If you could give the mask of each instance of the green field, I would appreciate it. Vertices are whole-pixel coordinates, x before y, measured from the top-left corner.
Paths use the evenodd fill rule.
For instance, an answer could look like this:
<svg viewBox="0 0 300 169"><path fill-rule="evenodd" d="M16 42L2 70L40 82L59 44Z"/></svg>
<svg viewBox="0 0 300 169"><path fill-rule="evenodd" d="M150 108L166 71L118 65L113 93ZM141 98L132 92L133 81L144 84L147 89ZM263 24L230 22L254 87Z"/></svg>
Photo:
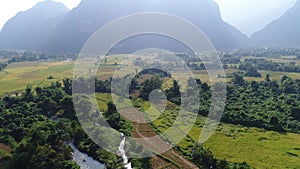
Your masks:
<svg viewBox="0 0 300 169"><path fill-rule="evenodd" d="M17 91L22 90L29 84L35 86L39 85L44 86L56 81L61 80L66 77L73 77L74 62L21 62L19 63L14 63L9 65L5 70L0 72L0 95ZM98 71L97 77L101 80L105 80L110 78L114 73L119 64L125 64L129 61L126 55L116 55L118 56L113 56L108 59L106 64L101 66L101 67ZM263 76L260 78L245 77L245 80L249 81L253 80L258 81L263 81L267 73L270 75L271 79L275 80L279 80L285 75L289 76L295 79L300 79L300 73L277 72L273 71L259 71ZM208 77L207 71L203 70L199 70L197 71L193 71L195 77L200 79L204 82L211 83ZM235 72L240 70L234 69L225 69L226 74ZM172 80L168 80L163 86L163 88L166 88L172 84ZM291 60L284 58L279 59L282 62L290 62L295 60ZM223 81L225 79L213 77L218 81ZM133 73L135 69L131 68L130 70L125 69L125 70ZM47 77L51 75L55 79L48 80ZM230 82L231 78L227 78L226 81ZM272 59L274 61L278 61L276 59ZM216 75L218 73L212 72Z"/></svg>
<svg viewBox="0 0 300 169"><path fill-rule="evenodd" d="M246 161L251 166L257 168L300 168L300 134L288 133L282 133L251 127L246 127L239 125L223 124L222 122L210 138L204 143L204 147L210 149L215 156L219 159L225 159L231 162L241 162ZM172 125L176 118L176 112L180 108L176 106L175 108L166 111L157 118L159 116L156 110L152 109L154 111L147 111L149 119L157 119L153 121L155 128L162 132L169 128ZM178 145L182 151L188 154L189 152L188 148L193 146L199 139L199 135L201 131L204 123L204 119L201 115L197 120L188 136L182 141ZM110 94L96 94L98 105L102 110L106 110L106 102L111 101ZM139 102L142 109L146 110L150 107L149 102ZM182 126L177 126L178 129L182 129L186 126L183 123Z"/></svg>
<svg viewBox="0 0 300 169"><path fill-rule="evenodd" d="M225 159L231 162L239 162L246 161L250 166L258 168L300 168L300 135L291 133L280 133L252 127L246 127L238 125L224 124L225 123L219 125L219 126L210 138L204 143L204 147L210 149L215 156L220 159ZM201 116L197 121L187 137L178 145L185 153L189 153L187 148L193 146L195 142L199 141L199 135L202 129L204 120ZM165 111L158 120L154 121L154 125L161 131L165 131L171 125L170 122L175 120L176 117L172 111ZM185 126L177 126L181 129Z"/></svg>
<svg viewBox="0 0 300 169"><path fill-rule="evenodd" d="M280 133L269 131L264 130L256 128L249 128L241 126L227 125L223 124L204 145L212 151L214 155L219 158L223 158L233 162L245 161L252 166L258 168L300 168L300 150L299 152L300 144L300 135L291 133ZM198 138L197 134L191 135L194 139ZM199 129L191 131L194 132L199 132Z"/></svg>
<svg viewBox="0 0 300 169"><path fill-rule="evenodd" d="M74 62L22 62L20 63L14 63L9 65L5 70L0 72L0 95L17 91L22 90L29 84L35 86L39 85L43 86L48 85L52 82L59 80L61 80L66 77L73 77ZM130 61L125 55L116 55L118 56L113 56L108 59L106 64L102 64L97 74L98 79L103 80L108 79L113 76L119 64L123 65ZM249 77L245 77L245 80L250 81L254 80L257 81L263 81L268 73L272 80L280 80L285 75L295 79L300 79L300 73L279 72L273 71L264 71L260 70L262 77L260 78ZM211 84L208 74L206 70L195 70L193 72L194 76L204 82ZM280 59L272 59L272 61L290 62L295 60L291 60L284 58ZM225 73L228 74L239 71L240 70L234 69L224 69ZM224 81L224 78L217 78L218 73L211 71L214 75L215 81ZM169 80L162 85L164 89L172 84L172 80ZM134 73L134 68L126 68L121 71L129 73L129 72ZM178 73L179 78L184 77L185 73ZM55 78L48 81L47 77L51 75ZM229 82L233 79L227 77L226 81ZM264 58L269 60L271 58Z"/></svg>
<svg viewBox="0 0 300 169"><path fill-rule="evenodd" d="M22 62L20 63L14 63L9 65L4 71L0 72L0 95L17 91L25 89L27 85L38 86L45 86L50 84L56 81L61 80L66 77L73 77L74 62ZM54 79L49 80L46 78L51 75Z"/></svg>
<svg viewBox="0 0 300 169"><path fill-rule="evenodd" d="M203 145L212 151L215 156L220 159L225 159L231 162L240 162L245 161L252 166L258 168L300 168L300 135L291 133L280 133L256 128L227 124L221 124L209 140ZM46 86L53 82L60 80L64 78L73 76L74 62L23 62L10 64L4 71L0 72L0 95L25 89L28 84L35 86ZM167 110L159 116L158 111L147 111L149 119L157 119L152 123L158 130L163 131L171 126L176 117L176 106L171 109ZM183 152L189 150L186 148L193 146L194 142L198 140L204 120L203 117L200 117L188 135L179 145L180 148ZM270 74L272 80L280 80L285 75L289 76L296 79L300 79L300 73L275 72L267 71L260 71L262 78L244 78L247 80L254 80L259 81L263 80L266 74ZM112 75L115 67L112 63L115 61L110 61L100 72L97 76L105 80ZM101 110L107 110L106 103L111 100L110 94L97 94L97 102ZM209 82L206 71L195 71L195 77L200 79L204 82ZM140 108L147 109L149 106L149 102L139 101ZM163 84L163 88L168 88L173 83L170 79ZM225 73L231 73L238 70L232 69L228 69ZM54 79L49 80L46 78L51 75ZM184 124L176 127L180 128L184 128Z"/></svg>

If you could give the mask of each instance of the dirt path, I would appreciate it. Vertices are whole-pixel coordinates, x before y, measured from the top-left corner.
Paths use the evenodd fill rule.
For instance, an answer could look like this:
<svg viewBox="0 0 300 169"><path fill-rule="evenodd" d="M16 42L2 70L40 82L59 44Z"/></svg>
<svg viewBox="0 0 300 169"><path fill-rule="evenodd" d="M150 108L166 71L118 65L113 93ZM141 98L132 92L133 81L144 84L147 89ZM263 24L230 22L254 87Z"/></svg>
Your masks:
<svg viewBox="0 0 300 169"><path fill-rule="evenodd" d="M174 168L193 169L197 169L198 167L194 164L177 153L174 149L170 149L170 150L161 154L164 158L168 159L171 161L168 167L169 168L173 169ZM135 130L134 131L133 136L136 138L146 138L153 137L157 135L148 123L144 123L138 124L139 123L134 123ZM142 144L154 151L163 146L169 146L165 141L160 138L160 139L155 141L155 145L154 146L153 142L143 142ZM152 158L154 164L158 162L159 163L161 163L161 159L162 160L166 161L164 159L158 156L156 156ZM155 167L153 164L152 167ZM162 167L157 167L160 168Z"/></svg>
<svg viewBox="0 0 300 169"><path fill-rule="evenodd" d="M11 153L12 151L12 150L9 146L2 143L0 143L0 150L7 151L5 152Z"/></svg>
<svg viewBox="0 0 300 169"><path fill-rule="evenodd" d="M1 79L5 77L8 75L8 72L5 71L0 71L1 74L0 74L0 79ZM2 75L1 75L2 74Z"/></svg>

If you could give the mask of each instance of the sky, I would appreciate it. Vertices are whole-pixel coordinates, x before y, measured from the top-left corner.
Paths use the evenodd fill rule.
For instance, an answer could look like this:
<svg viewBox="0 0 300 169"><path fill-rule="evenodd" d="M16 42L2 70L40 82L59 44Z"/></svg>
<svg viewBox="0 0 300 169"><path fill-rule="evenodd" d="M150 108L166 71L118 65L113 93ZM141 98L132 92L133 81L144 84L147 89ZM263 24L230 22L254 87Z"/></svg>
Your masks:
<svg viewBox="0 0 300 169"><path fill-rule="evenodd" d="M290 8L295 4L296 0L215 0L218 4L220 8L221 13L223 20L238 28L242 32L248 36L267 25L269 22L274 20L281 16L286 10ZM41 0L0 0L0 31L3 26L7 20L16 15L19 11L24 11L32 7ZM55 1L64 3L69 9L73 9L75 7L79 4L81 0L55 0Z"/></svg>
<svg viewBox="0 0 300 169"><path fill-rule="evenodd" d="M297 0L215 0L218 4L220 9L223 20L231 24L239 29L240 31L249 36L256 31L261 29L265 27L269 23L274 20L280 17L287 10L293 6Z"/></svg>

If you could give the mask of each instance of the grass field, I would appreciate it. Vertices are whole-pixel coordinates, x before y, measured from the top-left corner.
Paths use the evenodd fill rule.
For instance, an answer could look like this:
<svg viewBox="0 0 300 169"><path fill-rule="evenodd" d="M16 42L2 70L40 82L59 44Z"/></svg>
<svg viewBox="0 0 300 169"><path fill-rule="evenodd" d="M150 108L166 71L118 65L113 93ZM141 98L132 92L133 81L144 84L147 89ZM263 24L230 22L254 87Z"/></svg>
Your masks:
<svg viewBox="0 0 300 169"><path fill-rule="evenodd" d="M61 80L65 77L73 77L74 62L22 62L20 63L14 63L9 65L5 70L0 72L0 95L3 95L5 93L10 93L16 91L23 90L29 84L33 86L42 85L40 86L48 85L52 82L59 80ZM109 59L108 60L107 64L101 67L97 76L100 80L105 80L110 78L114 73L118 65L114 65L115 61L118 64L124 64L120 58L118 60L116 56ZM296 79L300 79L300 73L277 72L271 71L258 71L262 74L262 78L255 78L245 77L245 80L249 81L253 80L260 81L264 80L266 74L269 74L273 80L279 80L285 75L289 76ZM195 77L201 79L201 81L211 83L208 77L207 71L193 71ZM163 88L166 88L172 84L172 80L165 82ZM225 72L228 73L232 73L239 70L233 69L226 69ZM216 81L224 81L224 79L214 77ZM51 75L55 78L48 81L47 77ZM132 73L136 70L124 70ZM118 57L126 58L126 55L121 55ZM286 61L292 61L287 59L279 59ZM227 77L226 81L231 81L231 79ZM212 72L216 75L217 73Z"/></svg>
<svg viewBox="0 0 300 169"><path fill-rule="evenodd" d="M244 57L240 60L244 61L246 59L263 59L274 62L287 63L291 62L295 62L296 64L300 65L300 60L295 59L298 57L294 56L282 56L277 58L265 57Z"/></svg>
<svg viewBox="0 0 300 169"><path fill-rule="evenodd" d="M225 124L223 124L204 145L205 147L210 149L216 157L226 159L233 162L245 161L252 166L258 168L300 168L300 150L299 152L300 144L300 135L291 133L280 133L254 128L249 128L241 126L237 126ZM195 139L199 138L198 137L198 133L201 129L197 128L191 131L194 132L190 135Z"/></svg>
<svg viewBox="0 0 300 169"><path fill-rule="evenodd" d="M214 155L219 159L225 159L231 162L241 162L245 161L253 167L258 168L264 168L268 169L275 168L300 168L300 135L291 133L282 133L251 127L243 127L245 126L226 124L222 123L219 126L210 138L204 143L204 147L211 150ZM162 114L159 115L155 109L146 112L150 119L154 120L153 123L156 129L163 132L171 126L176 119L179 107L172 104L170 104L168 109ZM194 143L198 141L204 122L204 117L199 117L186 138L179 143L180 149L187 154L190 153L188 149L194 145ZM110 94L96 94L98 105L102 110L107 110L106 102L111 101ZM149 102L140 101L139 106L146 111L150 106ZM185 123L180 126L177 126L178 129L185 129Z"/></svg>
<svg viewBox="0 0 300 169"><path fill-rule="evenodd" d="M240 126L241 125L221 124L209 139L204 143L204 147L209 148L218 159L225 159L231 162L241 162L245 161L252 166L256 168L300 168L300 135L291 133L280 133L257 128ZM195 142L199 141L199 136L203 126L204 121L203 117L200 117L188 135L178 146L186 153L189 153L188 147L192 147ZM154 124L160 131L164 131L172 125L171 121L174 121L176 117L172 111L165 111L161 118L157 119ZM179 130L185 127L183 126L178 126Z"/></svg>
<svg viewBox="0 0 300 169"><path fill-rule="evenodd" d="M300 134L271 132L262 129L226 124L221 124L208 141L203 145L210 149L217 158L222 159L226 159L232 162L238 162L245 161L255 168L300 168ZM14 63L8 66L4 71L0 72L0 95L16 91L25 89L28 84L35 86L44 86L56 81L64 78L73 76L74 62L24 62L22 63ZM170 127L176 117L176 106L169 104L169 109L160 115L155 111L147 111L149 119L156 119L153 123L159 130L163 131ZM188 135L179 145L182 150L193 145L198 139L203 125L203 119L199 118L196 123ZM272 80L280 80L284 74L293 78L300 79L300 73L273 72L267 71L260 71L262 78L244 78L247 80L255 80L259 81L263 80L266 74L270 74ZM99 76L107 80L113 73L116 66L112 65L115 60L109 60L109 65L104 66ZM101 110L103 111L107 110L106 103L111 100L110 94L97 94L97 102ZM196 78L200 78L204 82L208 82L207 71L195 71L194 73ZM138 101L136 104L140 104L140 108L147 109L149 106L149 102ZM163 86L165 88L169 87L173 81L166 81ZM225 73L231 73L238 70L232 69L227 69ZM51 80L46 79L50 75L55 78ZM183 124L177 128L185 128Z"/></svg>
<svg viewBox="0 0 300 169"><path fill-rule="evenodd" d="M9 93L25 89L27 85L38 86L44 86L56 81L61 80L66 77L73 77L74 62L22 62L20 63L15 63L11 64L2 72L0 72L0 95L3 95L5 93ZM55 79L48 80L47 77L51 75Z"/></svg>

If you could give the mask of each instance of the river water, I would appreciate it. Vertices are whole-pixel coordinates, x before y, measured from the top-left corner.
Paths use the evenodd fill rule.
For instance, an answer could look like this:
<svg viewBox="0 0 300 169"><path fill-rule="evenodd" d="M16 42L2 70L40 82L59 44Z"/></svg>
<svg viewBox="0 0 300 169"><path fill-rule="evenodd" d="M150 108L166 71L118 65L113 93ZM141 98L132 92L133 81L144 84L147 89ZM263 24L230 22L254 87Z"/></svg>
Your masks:
<svg viewBox="0 0 300 169"><path fill-rule="evenodd" d="M73 161L74 161L79 165L81 169L105 169L105 164L103 164L95 160L91 157L84 153L80 152L74 144L70 144L70 147L74 150L73 157Z"/></svg>
<svg viewBox="0 0 300 169"><path fill-rule="evenodd" d="M73 161L74 161L79 165L81 169L106 169L105 164L103 164L95 160L91 157L89 156L85 153L80 152L77 147L73 144L71 142L70 146L73 150L74 151L73 156ZM125 142L126 140L124 135L122 134L123 139L122 140L119 147L119 151L122 157L123 161L123 163L126 169L133 169L130 162L129 161L125 151Z"/></svg>
<svg viewBox="0 0 300 169"><path fill-rule="evenodd" d="M119 147L119 151L121 154L123 160L123 164L124 164L126 169L132 169L131 162L128 162L128 158L126 154L125 150L124 146L125 148L125 140L126 142L124 135L125 134L121 134L121 135L123 138L121 142Z"/></svg>

